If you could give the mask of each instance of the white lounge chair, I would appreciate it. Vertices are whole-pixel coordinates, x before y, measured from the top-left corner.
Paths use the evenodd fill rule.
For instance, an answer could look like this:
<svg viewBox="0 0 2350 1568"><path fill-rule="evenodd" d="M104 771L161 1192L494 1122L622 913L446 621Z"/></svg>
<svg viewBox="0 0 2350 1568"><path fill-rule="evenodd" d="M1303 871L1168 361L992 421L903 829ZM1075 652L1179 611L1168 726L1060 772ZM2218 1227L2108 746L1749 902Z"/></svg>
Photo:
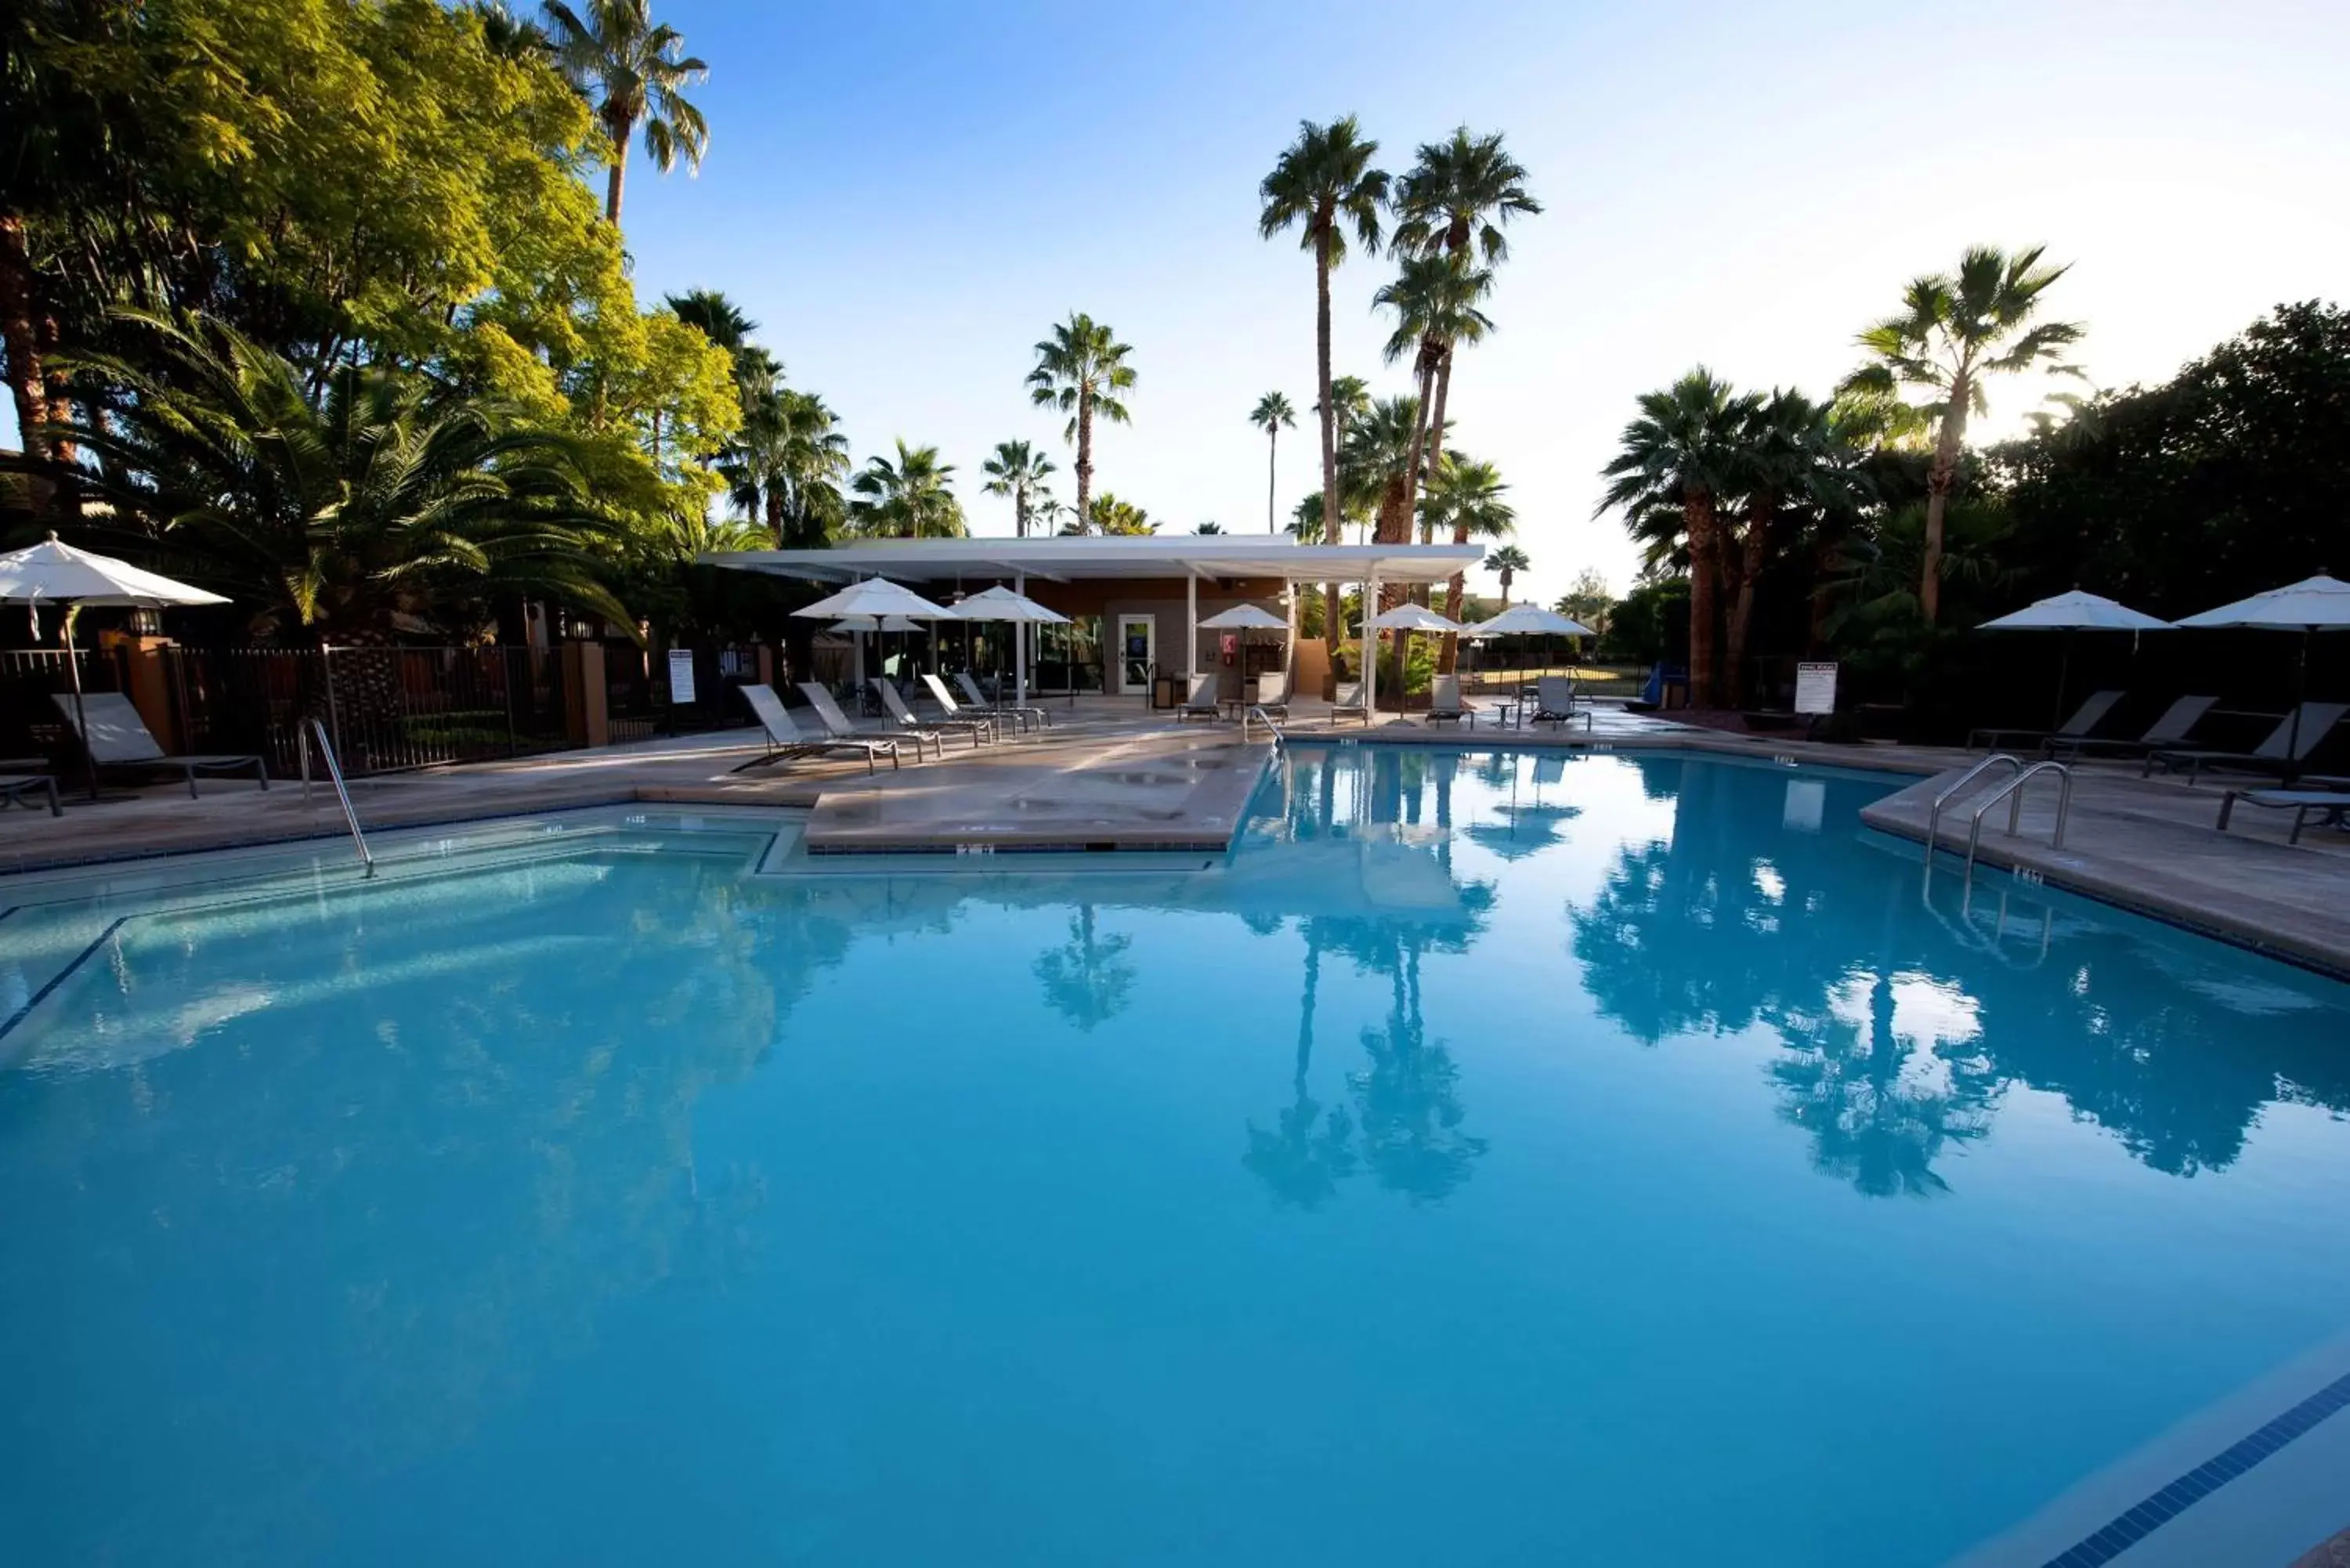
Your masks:
<svg viewBox="0 0 2350 1568"><path fill-rule="evenodd" d="M970 672L966 670L956 673L956 683L962 691L967 701L975 707L994 712L1014 714L1026 726L1051 727L1051 718L1047 710L1041 706L990 701Z"/></svg>
<svg viewBox="0 0 2350 1568"><path fill-rule="evenodd" d="M2205 750L2158 750L2148 753L2141 774L2148 777L2157 767L2174 772L2184 768L2190 788L2203 771L2289 774L2302 764L2350 711L2350 703L2307 701L2301 704L2297 715L2288 714L2259 746L2248 753Z"/></svg>
<svg viewBox="0 0 2350 1568"><path fill-rule="evenodd" d="M1222 718L1222 705L1218 694L1219 678L1213 674L1191 676L1189 695L1177 706L1176 716L1179 723L1196 717L1214 721Z"/></svg>
<svg viewBox="0 0 2350 1568"><path fill-rule="evenodd" d="M923 745L930 745L943 756L943 737L938 731L895 728L889 736L877 736L858 727L839 706L830 691L818 681L802 681L797 685L827 735L843 742L870 739L889 739L913 742L918 763L921 758Z"/></svg>
<svg viewBox="0 0 2350 1568"><path fill-rule="evenodd" d="M907 731L932 730L969 733L976 749L982 742L995 739L995 726L993 720L972 718L924 722L913 713L896 687L886 677L871 677L871 688L881 701L886 715L900 728Z"/></svg>
<svg viewBox="0 0 2350 1568"><path fill-rule="evenodd" d="M2135 755L2178 746L2219 700L2212 696L2178 697L2137 740L2102 739L2095 737L2051 735L2043 743L2043 753L2055 760L2079 760L2094 754Z"/></svg>
<svg viewBox="0 0 2350 1568"><path fill-rule="evenodd" d="M0 807L23 800L28 810L32 808L28 796L44 793L52 816L61 816L62 813L55 776L50 774L25 773L0 774Z"/></svg>
<svg viewBox="0 0 2350 1568"><path fill-rule="evenodd" d="M1254 703L1269 719L1286 720L1289 715L1289 674L1285 671L1274 671L1258 677Z"/></svg>
<svg viewBox="0 0 2350 1568"><path fill-rule="evenodd" d="M1030 721L1022 711L1015 709L993 710L982 704L971 709L962 707L938 674L925 672L920 678L932 701L939 708L946 722L976 722L983 719L996 724L999 730L1007 719L1023 733L1029 726Z"/></svg>
<svg viewBox="0 0 2350 1568"><path fill-rule="evenodd" d="M201 773L234 774L252 770L264 791L269 783L264 758L257 754L166 754L148 730L129 698L120 692L86 693L81 702L88 727L85 733L71 694L53 693L56 703L86 748L93 763L100 769L140 769L176 771L182 774L192 799L197 795L196 776Z"/></svg>
<svg viewBox="0 0 2350 1568"><path fill-rule="evenodd" d="M1435 677L1426 719L1431 726L1444 722L1460 722L1464 721L1473 729L1477 715L1463 701L1457 676L1447 674Z"/></svg>
<svg viewBox="0 0 2350 1568"><path fill-rule="evenodd" d="M767 753L731 770L733 774L810 756L847 753L863 755L870 776L875 771L876 759L887 755L895 769L899 766L899 746L894 740L871 737L838 738L831 736L811 736L801 731L775 692L764 683L750 683L739 688L764 732Z"/></svg>
<svg viewBox="0 0 2350 1568"><path fill-rule="evenodd" d="M2011 736L2022 742L2035 742L2044 750L2050 742L2085 741L2125 695L2121 691L2109 690L2093 692L2069 718L2054 731L1985 728L1971 731L1966 744L1970 751L1979 743L1988 750L1997 750L2010 743Z"/></svg>
<svg viewBox="0 0 2350 1568"><path fill-rule="evenodd" d="M1578 718L1585 722L1587 732L1593 724L1593 710L1576 701L1573 680L1564 677L1544 676L1536 680L1536 693L1527 722L1533 724L1547 722L1561 725Z"/></svg>
<svg viewBox="0 0 2350 1568"><path fill-rule="evenodd" d="M1335 699L1329 710L1330 721L1334 728L1341 716L1350 714L1359 717L1367 727L1370 718L1370 711L1364 700L1364 691L1362 682L1355 682L1336 688Z"/></svg>

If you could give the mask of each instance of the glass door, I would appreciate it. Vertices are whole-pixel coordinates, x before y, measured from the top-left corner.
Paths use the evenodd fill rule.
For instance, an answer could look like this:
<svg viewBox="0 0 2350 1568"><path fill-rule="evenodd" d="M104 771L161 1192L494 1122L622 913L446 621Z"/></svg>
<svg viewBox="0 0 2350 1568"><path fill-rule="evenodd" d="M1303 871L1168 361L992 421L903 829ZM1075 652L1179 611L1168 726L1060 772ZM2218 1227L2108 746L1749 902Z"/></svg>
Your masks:
<svg viewBox="0 0 2350 1568"><path fill-rule="evenodd" d="M1119 692L1149 694L1154 665L1155 618L1149 615L1118 617Z"/></svg>

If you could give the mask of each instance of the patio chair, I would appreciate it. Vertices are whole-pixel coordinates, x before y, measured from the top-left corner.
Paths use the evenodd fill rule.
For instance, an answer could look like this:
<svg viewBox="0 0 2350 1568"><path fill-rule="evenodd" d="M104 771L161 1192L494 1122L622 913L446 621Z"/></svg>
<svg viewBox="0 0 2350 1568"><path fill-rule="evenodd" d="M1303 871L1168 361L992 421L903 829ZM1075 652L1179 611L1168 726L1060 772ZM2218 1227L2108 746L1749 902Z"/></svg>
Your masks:
<svg viewBox="0 0 2350 1568"><path fill-rule="evenodd" d="M201 773L234 774L251 769L265 792L269 783L265 759L257 754L166 754L150 732L128 697L120 692L86 693L82 702L88 730L84 733L70 693L52 694L68 726L80 738L93 763L101 770L158 770L181 773L192 798L197 797L196 777Z"/></svg>
<svg viewBox="0 0 2350 1568"><path fill-rule="evenodd" d="M1219 695L1219 677L1211 675L1195 675L1191 678L1189 694L1177 707L1176 715L1179 724L1193 718L1203 718L1211 722L1222 719L1222 705Z"/></svg>
<svg viewBox="0 0 2350 1568"><path fill-rule="evenodd" d="M803 681L797 685L827 735L837 740L893 739L901 742L910 741L914 744L917 762L921 760L923 746L929 745L943 757L943 739L940 732L930 730L909 730L894 727L889 736L878 736L857 726L840 707L832 691L820 681Z"/></svg>
<svg viewBox="0 0 2350 1568"><path fill-rule="evenodd" d="M56 779L51 774L0 774L0 808L5 808L7 805L21 802L32 810L31 802L25 797L44 793L52 816L61 816L62 813Z"/></svg>
<svg viewBox="0 0 2350 1568"><path fill-rule="evenodd" d="M1367 727L1370 721L1370 711L1364 699L1364 690L1361 682L1355 682L1336 688L1335 699L1329 710L1331 725L1335 728L1340 717L1349 714L1358 716Z"/></svg>
<svg viewBox="0 0 2350 1568"><path fill-rule="evenodd" d="M863 755L870 776L875 771L876 759L885 755L892 762L893 771L899 766L899 746L894 740L868 737L843 738L808 735L800 730L776 693L764 683L750 683L740 688L764 733L767 753L732 769L733 774L810 756L847 753Z"/></svg>
<svg viewBox="0 0 2350 1568"><path fill-rule="evenodd" d="M992 720L977 718L951 719L925 722L913 713L894 684L882 676L871 677L871 689L882 703L885 715L901 730L911 732L928 731L969 733L975 748L996 738L996 727Z"/></svg>
<svg viewBox="0 0 2350 1568"><path fill-rule="evenodd" d="M1972 750L1980 742L1988 752L2004 749L2011 743L2007 737L2016 737L2016 743L2045 745L2054 741L2075 741L2086 739L2123 699L2124 691L2108 690L2093 692L2064 722L2053 731L2021 729L1981 728L1970 732L1966 749Z"/></svg>
<svg viewBox="0 0 2350 1568"><path fill-rule="evenodd" d="M1286 671L1276 671L1262 675L1258 678L1253 706L1261 710L1269 718L1285 721L1289 716L1289 677Z"/></svg>
<svg viewBox="0 0 2350 1568"><path fill-rule="evenodd" d="M1001 728L1008 722L1017 732L1024 732L1033 725L1028 711L1014 707L992 708L983 702L966 709L952 694L940 675L925 672L919 677L931 700L938 706L944 720L949 722L986 718Z"/></svg>
<svg viewBox="0 0 2350 1568"><path fill-rule="evenodd" d="M1465 722L1473 728L1476 722L1476 713L1463 701L1458 679L1455 675L1440 675L1435 677L1426 719L1431 726L1446 722Z"/></svg>
<svg viewBox="0 0 2350 1568"><path fill-rule="evenodd" d="M2310 701L2301 703L2297 716L2289 713L2258 746L2249 753L2206 750L2158 750L2147 753L2141 776L2150 776L2158 766L2169 773L2185 769L2191 788L2202 771L2217 771L2287 774L2299 767L2350 710L2350 704Z"/></svg>
<svg viewBox="0 0 2350 1568"><path fill-rule="evenodd" d="M957 672L956 683L962 690L965 699L974 707L991 711L1015 715L1024 727L1051 727L1051 719L1048 711L1040 706L992 701L985 695L969 670Z"/></svg>
<svg viewBox="0 0 2350 1568"><path fill-rule="evenodd" d="M2219 700L2210 696L2189 696L2178 699L2136 740L2052 735L2043 743L2044 754L2058 761L2074 761L2098 754L2134 756L2179 744Z"/></svg>
<svg viewBox="0 0 2350 1568"><path fill-rule="evenodd" d="M2350 778L2313 778L2302 788L2230 790L2224 792L2217 824L2218 831L2227 832L2235 807L2239 803L2266 809L2291 810L2294 814L2287 843L2296 845L2313 813L2320 815L2326 826L2350 829Z"/></svg>
<svg viewBox="0 0 2350 1568"><path fill-rule="evenodd" d="M1574 682L1568 678L1554 676L1538 677L1527 724L1549 723L1562 725L1580 717L1589 732L1593 724L1593 709L1576 701Z"/></svg>

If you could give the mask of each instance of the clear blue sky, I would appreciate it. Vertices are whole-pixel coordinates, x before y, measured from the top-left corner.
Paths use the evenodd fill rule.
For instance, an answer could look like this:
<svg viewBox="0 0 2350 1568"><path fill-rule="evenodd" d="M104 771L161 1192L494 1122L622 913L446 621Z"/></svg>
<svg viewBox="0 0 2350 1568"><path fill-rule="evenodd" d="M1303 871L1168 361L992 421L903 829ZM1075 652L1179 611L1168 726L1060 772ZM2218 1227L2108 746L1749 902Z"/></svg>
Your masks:
<svg viewBox="0 0 2350 1568"><path fill-rule="evenodd" d="M1457 445L1502 466L1544 598L1589 565L1623 588L1635 559L1614 520L1591 521L1596 478L1636 395L1701 360L1742 383L1825 389L1854 363L1853 333L1891 309L1909 275L1950 265L1968 243L2044 244L2076 268L2049 296L2056 312L2090 328L2081 358L2100 386L2161 378L2278 300L2350 296L2350 5L2305 3L1885 5L1259 4L802 6L743 0L654 0L713 69L698 94L713 132L699 178L632 167L625 223L642 295L712 286L739 300L799 383L841 412L859 462L898 436L942 446L978 531L1009 532L1009 504L979 494L977 466L995 441L1025 436L1068 463L1056 421L1027 405L1021 380L1049 323L1082 308L1135 346L1134 425L1101 435L1097 481L1178 530L1211 517L1235 532L1264 527L1265 446L1244 415L1267 389L1313 402L1312 266L1292 242L1257 239L1255 186L1303 118L1357 112L1393 171L1456 124L1505 131L1549 212L1518 226L1492 308L1499 334L1460 358L1453 398ZM1336 279L1337 365L1399 392L1407 379L1378 362L1386 328L1368 305L1388 263L1358 255ZM1315 485L1309 430L1284 438L1282 509ZM1992 431L2018 426L2038 389L1995 393Z"/></svg>

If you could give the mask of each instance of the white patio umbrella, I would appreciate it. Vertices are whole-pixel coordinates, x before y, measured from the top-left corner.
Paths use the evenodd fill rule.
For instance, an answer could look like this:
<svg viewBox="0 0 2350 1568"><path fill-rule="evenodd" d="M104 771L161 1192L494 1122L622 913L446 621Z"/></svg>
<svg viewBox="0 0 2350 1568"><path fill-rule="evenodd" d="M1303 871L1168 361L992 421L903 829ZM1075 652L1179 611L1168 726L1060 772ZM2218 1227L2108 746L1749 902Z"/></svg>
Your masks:
<svg viewBox="0 0 2350 1568"><path fill-rule="evenodd" d="M31 607L33 637L39 639L39 607L46 600L68 607L60 617L60 644L65 649L78 734L88 734L83 690L72 639L72 607L88 606L159 608L172 606L224 604L227 598L111 558L67 546L52 533L45 543L0 556L0 602L27 603ZM94 758L88 761L89 799L99 798Z"/></svg>
<svg viewBox="0 0 2350 1568"><path fill-rule="evenodd" d="M1015 703L1026 704L1026 626L1046 624L1066 624L1069 618L1010 588L996 586L961 600L949 613L950 618L972 622L1006 621L1013 625L1015 648Z"/></svg>
<svg viewBox="0 0 2350 1568"><path fill-rule="evenodd" d="M1240 634L1243 655L1241 665L1242 691L1246 691L1246 660L1247 633L1255 630L1275 630L1287 633L1290 625L1284 618L1274 615L1253 604L1244 602L1200 621L1201 629L1232 630Z"/></svg>
<svg viewBox="0 0 2350 1568"><path fill-rule="evenodd" d="M849 618L879 619L892 616L929 619L947 618L950 612L898 584L880 577L864 579L815 603L791 612L796 618L828 619ZM865 678L863 630L856 631L857 687L862 691Z"/></svg>
<svg viewBox="0 0 2350 1568"><path fill-rule="evenodd" d="M2287 778L2296 772L2293 760L2298 751L2298 728L2301 707L2305 697L2310 639L2318 630L2350 629L2350 585L2322 573L2303 581L2267 591L2179 620L2174 625L2186 629L2248 628L2301 631L2303 638L2297 669L2287 748Z"/></svg>
<svg viewBox="0 0 2350 1568"><path fill-rule="evenodd" d="M2126 630L2133 632L2171 629L2169 624L2105 597L2075 589L2035 602L2021 609L1981 624L1978 630L2057 629L2066 633L2062 645L2053 725L2063 724L2073 633L2081 630Z"/></svg>
<svg viewBox="0 0 2350 1568"><path fill-rule="evenodd" d="M1596 636L1592 629L1571 618L1526 601L1508 607L1485 621L1469 627L1465 634L1475 639L1531 635L1559 636Z"/></svg>

